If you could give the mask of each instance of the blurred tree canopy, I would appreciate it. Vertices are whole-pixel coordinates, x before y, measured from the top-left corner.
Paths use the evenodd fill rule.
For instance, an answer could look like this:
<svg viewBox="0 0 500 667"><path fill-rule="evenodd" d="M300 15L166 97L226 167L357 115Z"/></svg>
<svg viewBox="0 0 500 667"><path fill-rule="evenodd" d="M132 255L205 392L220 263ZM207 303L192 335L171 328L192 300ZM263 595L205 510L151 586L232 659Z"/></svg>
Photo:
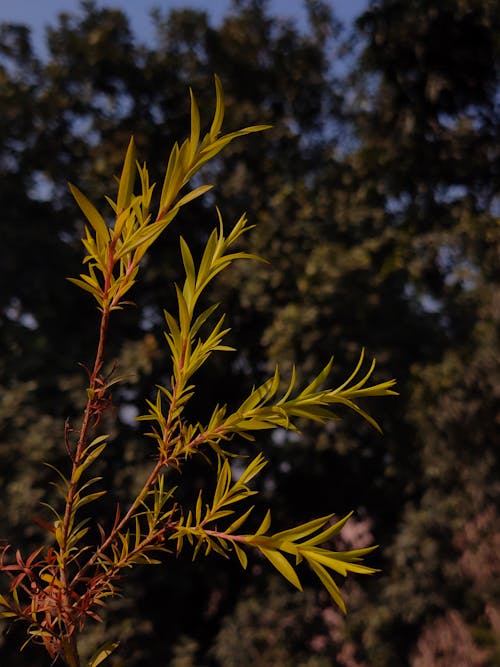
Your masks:
<svg viewBox="0 0 500 667"><path fill-rule="evenodd" d="M214 71L222 78L227 98L227 128L272 122L267 136L234 145L203 179L217 183L217 200L228 223L246 210L257 225L246 247L271 261L258 271L243 264L219 281L217 298L226 304L240 354L229 363L216 360L198 382L204 389L197 411L210 411L212 398L235 404L278 360L285 368L297 363L305 380L335 353L339 376L355 364L361 345L378 358L380 376L396 376L401 397L378 404L373 411L385 430L383 438L355 419L324 428L304 426L303 438L271 439L263 449L272 462L260 484L274 507L275 525L309 518L312 511L357 511L358 529L343 539L362 547L371 533L381 547L374 560L383 572L369 582L348 583L348 618L341 619L312 585L300 596L255 562L248 572L215 557L194 563L169 560L163 566L132 574L104 629L96 627L91 646L103 635L121 637L120 655L127 667L229 667L255 664L303 667L500 666L500 449L499 286L500 224L500 14L495 0L380 0L372 2L349 33L336 19L329 2L306 0L308 23L305 27L272 15L265 0L237 0L218 27L204 13L188 9L154 13L155 41L141 45L125 13L88 2L47 28L47 55L35 54L26 26L0 25L0 383L0 534L23 546L40 537L33 521L53 475L41 462L62 463L64 419L77 415L84 399L85 376L78 364L89 362L97 315L89 300L65 280L79 266L82 220L65 184L74 181L95 200L107 192L131 134L151 168L163 163L173 141L188 134L188 85L194 89L202 109L212 106ZM136 378L116 395L115 451L101 472L125 499L151 453L131 418L153 390L151 377L168 374L168 353L162 341L161 311L175 297L167 286L181 274L176 236L165 235L144 270L135 308L115 317L112 345L122 373ZM212 199L206 196L176 221L193 247L200 247L216 220ZM1 665L42 665L35 647L19 654L10 634L0 642ZM194 499L205 475L202 467L194 469L189 481Z"/></svg>

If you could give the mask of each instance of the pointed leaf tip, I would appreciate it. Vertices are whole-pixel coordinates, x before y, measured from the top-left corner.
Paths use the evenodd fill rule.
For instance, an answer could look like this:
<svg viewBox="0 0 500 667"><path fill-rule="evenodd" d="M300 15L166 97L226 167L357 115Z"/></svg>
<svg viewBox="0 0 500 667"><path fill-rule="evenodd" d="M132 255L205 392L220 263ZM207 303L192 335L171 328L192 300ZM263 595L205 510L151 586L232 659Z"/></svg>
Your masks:
<svg viewBox="0 0 500 667"><path fill-rule="evenodd" d="M117 209L119 213L128 206L132 197L135 179L136 165L136 155L134 139L135 138L131 137L127 150L123 165L122 171L119 183L119 187L117 201Z"/></svg>
<svg viewBox="0 0 500 667"><path fill-rule="evenodd" d="M70 191L84 215L96 233L97 237L106 243L109 239L109 230L103 218L91 202L77 187L70 183L68 183Z"/></svg>
<svg viewBox="0 0 500 667"><path fill-rule="evenodd" d="M87 664L87 667L97 667L107 659L116 649L119 645L118 641L114 642L108 641L100 647L92 657Z"/></svg>

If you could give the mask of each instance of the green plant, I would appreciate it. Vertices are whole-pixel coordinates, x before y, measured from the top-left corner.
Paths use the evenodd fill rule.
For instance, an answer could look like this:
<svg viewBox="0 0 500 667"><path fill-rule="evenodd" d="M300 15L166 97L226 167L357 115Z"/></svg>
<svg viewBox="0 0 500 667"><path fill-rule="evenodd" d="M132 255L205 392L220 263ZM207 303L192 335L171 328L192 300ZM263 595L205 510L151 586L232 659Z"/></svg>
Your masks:
<svg viewBox="0 0 500 667"><path fill-rule="evenodd" d="M101 477L92 476L92 468L107 446L110 437L96 430L111 401L111 388L121 378L104 374L106 340L111 312L126 305L125 297L134 284L144 255L184 206L210 189L208 184L180 194L199 169L237 137L263 130L268 126L253 126L225 135L220 135L224 112L223 90L216 78L216 108L211 127L200 142L200 117L195 98L191 92L191 134L181 145L175 144L170 154L156 214L150 212L154 186L150 184L147 167L136 162L134 143L131 139L123 164L116 200L107 199L115 218L111 227L88 199L73 185L71 191L88 222L83 243L87 253L81 276L71 281L94 296L100 312L99 335L94 365L90 371L86 405L79 429L66 428L65 443L70 462L69 474L57 470L61 507L48 506L55 518L53 524L42 522L50 542L24 558L18 550L11 559L8 545L1 548L0 571L10 579L9 591L0 596L1 617L28 623L28 640L41 642L52 659L60 659L69 667L80 667L78 638L89 619L99 620L98 610L117 592L116 585L126 569L136 565L159 563L158 556L192 546L195 554L214 552L227 558L234 552L244 568L247 564L247 548L259 551L294 587L302 588L295 568L304 560L322 582L337 605L345 612L344 603L330 570L344 576L351 572L368 575L376 571L360 562L374 547L338 552L324 545L343 527L350 515L331 525L332 513L273 535L270 531L271 518L268 510L256 532L246 534L241 530L253 507L238 507L255 493L248 485L267 463L259 452L235 479L231 462L239 453L234 443L236 435L252 442L259 430L281 428L296 431L301 418L322 422L338 418L332 408L342 404L358 412L376 428L378 423L357 405L360 397L392 395L393 380L369 386L375 363L360 377L364 353L351 376L337 389L325 388L332 365L332 360L303 390L297 390L294 372L284 391L279 371L257 388L235 410L216 405L207 424L189 421L184 410L196 390L192 377L214 352L231 351L223 342L226 332L223 315L216 318L217 303L199 312L198 301L212 280L236 260L253 260L257 257L233 248L240 237L250 229L244 214L226 235L220 211L218 227L211 233L198 266L182 236L180 246L185 276L182 287L176 285L177 313L165 312L166 328L165 337L171 353L172 373L169 386L158 386L155 400L148 402L148 411L137 419L151 423L147 435L156 442L156 456L146 481L126 511L118 507L112 526L97 526L101 537L96 544L90 539L91 517L84 511L106 494L106 489L98 490ZM184 509L177 501L168 474L171 469L181 470L191 457L200 454L217 459L215 492L209 501L199 494L193 509ZM98 667L118 645L110 641L98 649L87 665ZM137 175L140 183L140 195L134 192Z"/></svg>

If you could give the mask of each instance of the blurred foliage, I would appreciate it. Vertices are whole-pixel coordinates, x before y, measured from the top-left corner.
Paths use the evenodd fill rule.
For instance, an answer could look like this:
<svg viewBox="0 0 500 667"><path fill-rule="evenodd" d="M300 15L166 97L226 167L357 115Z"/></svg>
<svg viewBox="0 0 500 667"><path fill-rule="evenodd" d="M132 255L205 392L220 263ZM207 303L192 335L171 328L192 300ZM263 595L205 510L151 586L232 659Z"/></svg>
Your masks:
<svg viewBox="0 0 500 667"><path fill-rule="evenodd" d="M360 16L350 34L339 25L326 2L308 0L306 27L272 15L263 0L238 0L219 27L204 13L186 10L155 14L156 37L149 45L139 44L124 13L84 3L77 14L64 15L47 30L47 56L34 55L26 27L3 25L0 43L0 181L2 242L0 249L1 514L0 533L29 546L38 528L20 529L45 487L49 474L37 465L42 459L57 462L64 419L79 412L85 379L76 362L85 362L97 317L92 305L61 277L75 274L82 221L71 202L65 181L70 180L97 199L104 195L105 175L119 172L121 149L133 133L140 153L149 155L152 172L166 160L163 151L186 132L187 107L177 104L191 84L202 107L210 106L213 71L222 77L229 109L227 126L241 127L257 119L274 125L266 140L228 148L224 163L215 163L219 202L225 219L237 219L243 209L254 211L259 230L241 248L266 257L272 264L261 268L242 264L218 283L217 300L226 303L241 354L231 362L216 358L200 379L211 397L216 376L221 400L235 406L276 359L284 370L296 362L307 381L334 349L339 378L350 371L360 343L378 355L377 379L396 375L401 398L375 407L385 438L349 417L340 426L304 428L303 438L259 439L271 463L261 478L264 499L272 498L276 527L307 519L318 505L370 519L382 573L347 599L348 621L332 620L336 632L317 629L327 602L310 594L299 604L294 592L277 588L259 568L242 577L213 558L193 565L176 560L146 583L139 574L132 576L104 634L122 637L127 665L241 665L241 650L259 651L268 663L385 667L464 664L500 665L498 564L495 553L499 532L499 399L500 111L499 106L500 16L495 0L377 0ZM129 418L142 409L150 377L168 373L161 339L159 303L170 309L176 296L166 288L177 276L177 247L164 238L143 270L143 291L131 294L137 306L120 315L120 336L109 344L123 371L138 375L138 390L126 386L114 395L121 426L116 436L128 466L121 470L110 455L104 471L126 495L135 488L151 453L137 448L136 427ZM197 258L216 219L209 196L179 215L178 223ZM19 657L10 641L0 647L2 664L43 664L27 652ZM285 641L286 630L270 633L271 617L289 618L298 643ZM191 482L201 487L204 473L202 466ZM460 649L444 645L460 636ZM75 328L74 311L85 314Z"/></svg>

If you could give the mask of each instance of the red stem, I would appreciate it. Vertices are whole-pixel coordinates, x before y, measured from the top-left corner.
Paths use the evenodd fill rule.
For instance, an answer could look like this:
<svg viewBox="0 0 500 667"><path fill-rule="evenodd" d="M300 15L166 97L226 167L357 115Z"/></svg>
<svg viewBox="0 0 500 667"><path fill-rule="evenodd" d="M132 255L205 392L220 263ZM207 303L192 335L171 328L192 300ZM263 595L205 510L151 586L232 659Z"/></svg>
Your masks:
<svg viewBox="0 0 500 667"><path fill-rule="evenodd" d="M96 407L95 396L97 390L103 388L99 386L100 372L104 362L104 350L110 315L110 306L107 302L107 297L111 284L111 280L115 263L114 253L116 242L110 240L108 259L108 264L104 282L101 320L100 323L98 344L94 364L90 376L88 396L75 452L72 458L72 468L63 521L60 548L60 580L62 584L63 593L62 598L66 636L69 642L64 657L70 667L80 667L80 660L77 647L76 630L72 617L70 576L67 561L67 545L70 532L73 513L73 508L78 488L78 479L77 474L88 439L88 434L91 427L91 420Z"/></svg>

